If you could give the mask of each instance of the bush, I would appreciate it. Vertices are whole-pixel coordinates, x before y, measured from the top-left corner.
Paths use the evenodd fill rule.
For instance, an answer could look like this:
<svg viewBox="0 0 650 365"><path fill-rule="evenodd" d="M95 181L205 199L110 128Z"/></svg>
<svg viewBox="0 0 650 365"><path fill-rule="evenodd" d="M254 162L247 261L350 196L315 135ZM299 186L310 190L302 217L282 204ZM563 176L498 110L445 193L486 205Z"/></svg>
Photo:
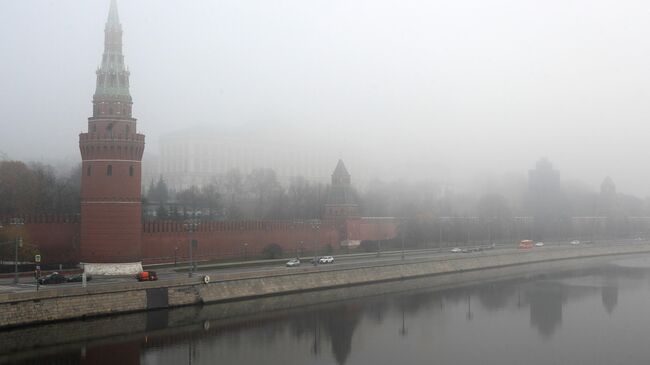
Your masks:
<svg viewBox="0 0 650 365"><path fill-rule="evenodd" d="M363 240L360 245L360 249L365 252L377 252L377 243L378 242L374 241Z"/></svg>
<svg viewBox="0 0 650 365"><path fill-rule="evenodd" d="M262 252L264 257L268 259L270 259L281 258L283 254L283 250L281 246L276 243L271 243L264 247L263 251Z"/></svg>

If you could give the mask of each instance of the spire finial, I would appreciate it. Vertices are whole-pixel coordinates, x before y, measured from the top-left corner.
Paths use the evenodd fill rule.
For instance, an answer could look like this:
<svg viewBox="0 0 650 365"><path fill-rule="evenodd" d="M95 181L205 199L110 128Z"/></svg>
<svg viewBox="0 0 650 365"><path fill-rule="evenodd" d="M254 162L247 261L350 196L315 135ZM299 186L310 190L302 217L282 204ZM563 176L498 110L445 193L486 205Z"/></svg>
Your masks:
<svg viewBox="0 0 650 365"><path fill-rule="evenodd" d="M118 10L117 5L117 1L115 0L111 0L109 13L107 23L107 27L118 27L120 26Z"/></svg>

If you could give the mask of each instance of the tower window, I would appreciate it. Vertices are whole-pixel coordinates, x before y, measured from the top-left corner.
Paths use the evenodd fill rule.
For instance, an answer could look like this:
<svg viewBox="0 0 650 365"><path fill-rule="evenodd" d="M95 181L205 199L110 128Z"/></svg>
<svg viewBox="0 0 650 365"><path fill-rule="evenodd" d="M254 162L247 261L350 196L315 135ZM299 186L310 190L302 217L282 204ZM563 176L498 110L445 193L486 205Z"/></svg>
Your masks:
<svg viewBox="0 0 650 365"><path fill-rule="evenodd" d="M112 176L112 165L108 165L107 168L106 172L107 176Z"/></svg>
<svg viewBox="0 0 650 365"><path fill-rule="evenodd" d="M134 175L134 166L131 165L129 168L129 174L132 178Z"/></svg>
<svg viewBox="0 0 650 365"><path fill-rule="evenodd" d="M87 169L87 176L91 176L91 166L88 166Z"/></svg>

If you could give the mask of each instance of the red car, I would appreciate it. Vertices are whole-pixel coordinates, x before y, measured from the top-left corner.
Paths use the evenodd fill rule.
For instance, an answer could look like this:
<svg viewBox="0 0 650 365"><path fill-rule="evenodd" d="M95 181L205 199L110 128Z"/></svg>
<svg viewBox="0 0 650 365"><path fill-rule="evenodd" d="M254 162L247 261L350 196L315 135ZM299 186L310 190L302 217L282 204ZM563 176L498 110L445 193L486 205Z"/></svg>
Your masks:
<svg viewBox="0 0 650 365"><path fill-rule="evenodd" d="M141 272L136 275L136 279L139 281L154 281L158 279L155 271L145 271Z"/></svg>

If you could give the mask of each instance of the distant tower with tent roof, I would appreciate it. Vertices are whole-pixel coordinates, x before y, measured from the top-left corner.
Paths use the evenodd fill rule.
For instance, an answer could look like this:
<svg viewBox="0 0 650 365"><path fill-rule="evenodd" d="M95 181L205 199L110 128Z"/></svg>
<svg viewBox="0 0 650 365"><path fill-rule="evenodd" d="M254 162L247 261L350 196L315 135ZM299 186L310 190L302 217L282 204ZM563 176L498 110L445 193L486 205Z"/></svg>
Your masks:
<svg viewBox="0 0 650 365"><path fill-rule="evenodd" d="M358 205L351 183L351 176L347 170L342 160L339 160L335 169L331 177L331 185L325 209L324 220L332 223L338 232L340 246L349 247L358 246L360 243L360 226L361 220L359 203Z"/></svg>
<svg viewBox="0 0 650 365"><path fill-rule="evenodd" d="M325 214L324 218L329 219L337 218L360 217L360 212L359 206L356 201L351 184L351 176L347 170L342 160L340 158L331 177L331 183L330 190L325 209Z"/></svg>

